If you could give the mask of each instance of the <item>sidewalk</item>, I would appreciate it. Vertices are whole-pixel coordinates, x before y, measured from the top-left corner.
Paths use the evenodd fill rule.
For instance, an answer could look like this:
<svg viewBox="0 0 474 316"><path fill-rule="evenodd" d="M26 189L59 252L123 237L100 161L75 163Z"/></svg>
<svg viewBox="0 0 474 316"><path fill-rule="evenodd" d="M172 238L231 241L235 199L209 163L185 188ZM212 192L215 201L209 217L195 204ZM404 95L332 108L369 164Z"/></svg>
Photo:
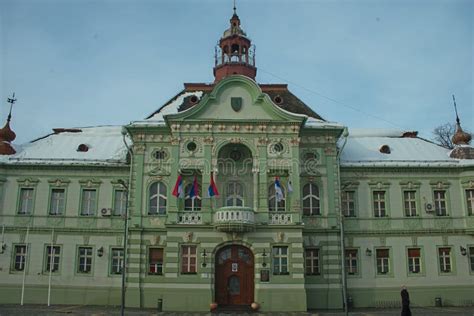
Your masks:
<svg viewBox="0 0 474 316"><path fill-rule="evenodd" d="M0 305L0 316L18 316L29 315L52 316L103 316L120 315L120 307L95 306L79 306L59 305L48 307L44 305L28 305L24 306L14 305ZM135 316L214 316L239 315L266 316L345 316L344 312L338 311L318 311L291 313L286 312L252 313L236 313L232 312L226 313L218 313L176 312L158 312L152 309L135 309L127 308L124 315ZM413 308L412 311L413 316L474 316L474 307L445 307L441 308L433 307L427 307L425 308ZM375 316L379 315L386 316L400 316L400 309L361 309L349 312L349 316Z"/></svg>

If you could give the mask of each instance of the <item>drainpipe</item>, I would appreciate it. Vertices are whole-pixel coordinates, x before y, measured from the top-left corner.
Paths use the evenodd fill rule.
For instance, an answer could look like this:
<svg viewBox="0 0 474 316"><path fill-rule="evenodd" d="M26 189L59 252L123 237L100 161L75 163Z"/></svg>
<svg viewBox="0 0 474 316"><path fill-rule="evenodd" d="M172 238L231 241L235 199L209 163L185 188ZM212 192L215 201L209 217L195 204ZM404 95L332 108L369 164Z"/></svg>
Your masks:
<svg viewBox="0 0 474 316"><path fill-rule="evenodd" d="M120 185L125 189L127 194L127 198L124 217L124 230L123 251L124 255L122 265L122 273L121 296L121 316L124 316L125 312L125 308L126 294L125 290L126 280L126 270L128 238L129 210L130 192L129 188L131 184L132 178L133 157L133 153L131 149L128 145L126 141L127 130L123 127L122 130L123 142L130 156L130 172L128 185L123 181L119 180Z"/></svg>
<svg viewBox="0 0 474 316"><path fill-rule="evenodd" d="M339 195L340 224L340 237L341 259L341 267L342 287L342 291L344 311L346 316L348 315L347 296L347 282L345 270L345 257L344 234L344 216L342 213L342 205L340 196ZM340 164L341 156L345 146L347 142L347 138L349 134L347 128L344 129L342 136L344 137L344 141L336 157L339 179L338 183L339 187L339 194L341 193L341 185Z"/></svg>

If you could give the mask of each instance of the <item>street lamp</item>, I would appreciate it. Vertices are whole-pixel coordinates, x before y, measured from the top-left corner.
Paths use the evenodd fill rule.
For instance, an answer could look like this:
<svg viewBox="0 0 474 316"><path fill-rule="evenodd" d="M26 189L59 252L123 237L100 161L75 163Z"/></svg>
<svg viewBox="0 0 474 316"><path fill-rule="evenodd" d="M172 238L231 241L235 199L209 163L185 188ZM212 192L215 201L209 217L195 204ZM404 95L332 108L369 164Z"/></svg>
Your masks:
<svg viewBox="0 0 474 316"><path fill-rule="evenodd" d="M127 251L128 229L128 202L129 188L127 184L124 180L120 179L119 178L118 183L125 189L126 195L126 199L124 217L124 231L123 250L122 273L121 297L121 316L124 316L125 304L125 293L126 271L126 261Z"/></svg>

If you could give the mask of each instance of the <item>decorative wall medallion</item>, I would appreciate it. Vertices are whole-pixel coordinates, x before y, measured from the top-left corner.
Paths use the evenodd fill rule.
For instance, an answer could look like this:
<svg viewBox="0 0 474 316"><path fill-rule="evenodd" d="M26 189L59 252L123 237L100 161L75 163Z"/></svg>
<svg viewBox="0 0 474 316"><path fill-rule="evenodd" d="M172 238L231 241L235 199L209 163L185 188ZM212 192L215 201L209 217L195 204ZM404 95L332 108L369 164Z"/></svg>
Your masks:
<svg viewBox="0 0 474 316"><path fill-rule="evenodd" d="M243 103L243 101L241 97L231 97L231 105L232 109L236 112L238 112L242 109Z"/></svg>
<svg viewBox="0 0 474 316"><path fill-rule="evenodd" d="M283 242L285 237L285 233L283 232L278 232L276 238L277 236L277 241L279 242Z"/></svg>
<svg viewBox="0 0 474 316"><path fill-rule="evenodd" d="M84 235L83 238L83 244L85 245L89 245L90 239L90 235Z"/></svg>
<svg viewBox="0 0 474 316"><path fill-rule="evenodd" d="M184 235L183 240L186 242L190 242L194 239L193 238L194 233L192 232L186 232Z"/></svg>

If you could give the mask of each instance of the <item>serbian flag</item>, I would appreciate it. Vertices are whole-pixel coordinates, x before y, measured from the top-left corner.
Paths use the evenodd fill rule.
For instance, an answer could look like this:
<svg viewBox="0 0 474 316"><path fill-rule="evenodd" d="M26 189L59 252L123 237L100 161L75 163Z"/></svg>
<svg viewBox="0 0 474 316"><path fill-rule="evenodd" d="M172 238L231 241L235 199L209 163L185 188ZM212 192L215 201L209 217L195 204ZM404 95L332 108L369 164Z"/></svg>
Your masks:
<svg viewBox="0 0 474 316"><path fill-rule="evenodd" d="M189 197L192 198L193 198L199 195L199 190L198 185L197 178L195 175L191 189L189 193Z"/></svg>
<svg viewBox="0 0 474 316"><path fill-rule="evenodd" d="M210 184L208 189L208 193L209 197L218 196L219 194L217 187L214 181L213 173L211 172Z"/></svg>
<svg viewBox="0 0 474 316"><path fill-rule="evenodd" d="M275 178L275 184L274 182L275 188L275 193L276 201L278 202L282 201L284 197L283 195L283 191L281 186L280 181L278 177Z"/></svg>
<svg viewBox="0 0 474 316"><path fill-rule="evenodd" d="M178 177L172 193L175 197L182 198L184 195L183 184L183 180L181 175L178 175Z"/></svg>

